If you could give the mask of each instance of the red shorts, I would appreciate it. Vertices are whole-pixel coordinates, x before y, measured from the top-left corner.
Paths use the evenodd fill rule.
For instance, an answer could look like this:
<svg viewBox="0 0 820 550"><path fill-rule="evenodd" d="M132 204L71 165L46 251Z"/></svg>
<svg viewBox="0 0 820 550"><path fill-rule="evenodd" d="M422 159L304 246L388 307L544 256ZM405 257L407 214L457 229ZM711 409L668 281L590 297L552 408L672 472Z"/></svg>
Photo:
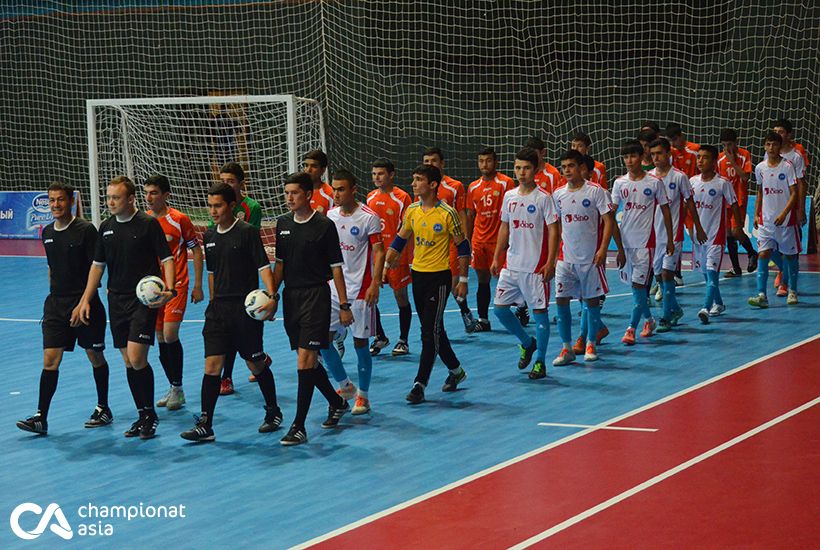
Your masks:
<svg viewBox="0 0 820 550"><path fill-rule="evenodd" d="M158 312L155 325L156 331L162 331L165 322L182 322L187 305L188 295L188 287L177 287L178 294L163 306Z"/></svg>
<svg viewBox="0 0 820 550"><path fill-rule="evenodd" d="M409 263L400 261L400 263L394 268L386 270L386 281L394 291L407 287L411 281L411 271Z"/></svg>
<svg viewBox="0 0 820 550"><path fill-rule="evenodd" d="M471 264L474 269L488 271L492 264L496 246L496 242L475 242L472 247L472 255Z"/></svg>

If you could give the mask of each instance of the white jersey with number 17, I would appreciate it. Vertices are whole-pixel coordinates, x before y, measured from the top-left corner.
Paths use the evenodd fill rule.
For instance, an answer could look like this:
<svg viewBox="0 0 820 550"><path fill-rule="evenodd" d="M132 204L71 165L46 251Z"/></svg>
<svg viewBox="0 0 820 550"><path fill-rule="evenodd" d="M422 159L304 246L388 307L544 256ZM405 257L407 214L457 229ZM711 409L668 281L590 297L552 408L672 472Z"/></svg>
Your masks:
<svg viewBox="0 0 820 550"><path fill-rule="evenodd" d="M534 273L540 270L547 262L549 233L548 225L556 222L558 218L551 195L538 186L527 194L521 194L521 188L517 187L505 193L501 213L501 221L509 225L509 247L507 253L506 268L512 271Z"/></svg>

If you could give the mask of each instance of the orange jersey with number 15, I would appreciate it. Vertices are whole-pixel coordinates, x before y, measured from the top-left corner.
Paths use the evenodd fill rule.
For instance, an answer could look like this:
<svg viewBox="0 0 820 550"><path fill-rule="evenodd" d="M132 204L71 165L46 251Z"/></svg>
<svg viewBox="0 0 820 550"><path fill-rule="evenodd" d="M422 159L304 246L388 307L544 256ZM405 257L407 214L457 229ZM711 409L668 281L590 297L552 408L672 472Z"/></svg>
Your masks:
<svg viewBox="0 0 820 550"><path fill-rule="evenodd" d="M466 208L474 212L474 224L472 236L472 243L496 243L499 229L501 223L500 213L505 193L515 187L513 180L504 174L497 173L493 179L488 181L480 178L469 185L467 195Z"/></svg>

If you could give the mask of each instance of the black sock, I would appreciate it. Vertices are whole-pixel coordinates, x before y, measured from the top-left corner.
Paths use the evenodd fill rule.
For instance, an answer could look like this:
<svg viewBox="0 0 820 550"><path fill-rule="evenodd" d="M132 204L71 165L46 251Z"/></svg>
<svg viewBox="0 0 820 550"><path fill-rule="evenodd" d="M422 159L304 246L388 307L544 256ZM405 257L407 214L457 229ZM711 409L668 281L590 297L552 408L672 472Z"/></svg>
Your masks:
<svg viewBox="0 0 820 550"><path fill-rule="evenodd" d="M386 339L386 337L382 323L381 318L381 314L377 305L376 308L376 338L382 340Z"/></svg>
<svg viewBox="0 0 820 550"><path fill-rule="evenodd" d="M159 360L169 382L169 384L172 378L171 367L171 353L169 350L169 344L165 342L158 342L159 356Z"/></svg>
<svg viewBox="0 0 820 550"><path fill-rule="evenodd" d="M747 254L756 256L758 254L755 250L748 236L744 232L739 240L739 242L743 247L747 253Z"/></svg>
<svg viewBox="0 0 820 550"><path fill-rule="evenodd" d="M470 313L470 311L466 298L463 300L458 300L457 298L456 302L459 306L460 310L462 314L469 313Z"/></svg>
<svg viewBox="0 0 820 550"><path fill-rule="evenodd" d="M225 359L223 367L222 375L222 379L231 378L232 380L233 371L237 353L236 350L232 350L225 354Z"/></svg>
<svg viewBox="0 0 820 550"><path fill-rule="evenodd" d="M206 415L208 427L212 427L213 418L217 400L219 396L220 384L221 379L219 375L212 375L204 374L201 389L201 407L202 413Z"/></svg>
<svg viewBox="0 0 820 550"><path fill-rule="evenodd" d="M338 394L337 394L329 380L326 370L322 366L318 365L310 371L313 373L313 384L327 400L328 404L336 408L343 407L345 402L343 398Z"/></svg>
<svg viewBox="0 0 820 550"><path fill-rule="evenodd" d="M183 357L183 348L180 340L174 342L166 343L167 349L169 356L169 366L166 372L169 382L173 386L182 387Z"/></svg>
<svg viewBox="0 0 820 550"><path fill-rule="evenodd" d="M400 334L400 339L406 343L408 340L412 316L411 306L408 304L404 306L399 306Z"/></svg>
<svg viewBox="0 0 820 550"><path fill-rule="evenodd" d="M739 271L741 270L739 262L738 253L738 241L733 237L727 235L726 242L728 252L732 266L734 271Z"/></svg>
<svg viewBox="0 0 820 550"><path fill-rule="evenodd" d="M92 369L97 392L97 404L102 407L108 407L109 373L109 366L107 362L99 366Z"/></svg>
<svg viewBox="0 0 820 550"><path fill-rule="evenodd" d="M297 407L293 425L304 430L305 425L305 421L309 410L313 394L314 385L313 378L313 369L299 369L298 374Z"/></svg>
<svg viewBox="0 0 820 550"><path fill-rule="evenodd" d="M143 396L139 382L139 376L134 368L126 368L127 378L129 386L136 408L141 414L144 407L143 400Z"/></svg>
<svg viewBox="0 0 820 550"><path fill-rule="evenodd" d="M479 283L476 294L478 315L480 319L489 320L488 316L491 292L490 289L490 282L485 283Z"/></svg>
<svg viewBox="0 0 820 550"><path fill-rule="evenodd" d="M258 383L259 388L263 395L266 405L270 409L278 409L275 382L273 374L269 367L265 367L261 372L255 375Z"/></svg>
<svg viewBox="0 0 820 550"><path fill-rule="evenodd" d="M135 371L134 375L137 382L138 391L140 392L143 410L148 413L153 413L154 403L154 379L153 370L149 363L143 368Z"/></svg>
<svg viewBox="0 0 820 550"><path fill-rule="evenodd" d="M57 386L59 375L59 370L49 370L43 369L41 373L39 392L38 410L43 419L47 418L49 407Z"/></svg>

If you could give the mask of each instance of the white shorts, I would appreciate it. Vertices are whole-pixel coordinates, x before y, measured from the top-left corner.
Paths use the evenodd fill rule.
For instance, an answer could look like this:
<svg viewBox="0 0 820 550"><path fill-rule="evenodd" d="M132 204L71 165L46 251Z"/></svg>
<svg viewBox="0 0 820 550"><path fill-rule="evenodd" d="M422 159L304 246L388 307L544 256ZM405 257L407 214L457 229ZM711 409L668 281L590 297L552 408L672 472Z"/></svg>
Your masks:
<svg viewBox="0 0 820 550"><path fill-rule="evenodd" d="M770 250L776 250L786 255L791 255L798 254L801 250L801 245L797 226L761 226L758 227L758 234L757 238L759 251Z"/></svg>
<svg viewBox="0 0 820 550"><path fill-rule="evenodd" d="M675 242L675 251L672 256L666 255L666 244L656 247L653 259L653 270L655 275L660 275L662 270L674 272L677 270L682 252L682 242Z"/></svg>
<svg viewBox="0 0 820 550"><path fill-rule="evenodd" d="M368 339L375 336L376 330L376 312L375 307L368 305L364 299L358 299L351 302L351 310L354 320L347 330L352 333L354 338L363 339ZM331 300L331 315L330 332L334 332L339 333L345 330L339 319L339 299L332 295Z"/></svg>
<svg viewBox="0 0 820 550"><path fill-rule="evenodd" d="M572 298L588 300L604 295L608 292L608 287L604 267L593 264L575 264L559 260L556 267L555 284L556 288L555 293L556 298Z"/></svg>
<svg viewBox="0 0 820 550"><path fill-rule="evenodd" d="M722 259L724 251L724 245L708 244L701 244L694 242L692 255L693 259L693 271L699 271L704 274L708 271L719 271L721 266Z"/></svg>
<svg viewBox="0 0 820 550"><path fill-rule="evenodd" d="M649 248L625 248L626 263L623 269L621 269L619 275L621 280L627 284L641 284L645 285L649 282L650 274L650 270L653 264L654 251Z"/></svg>
<svg viewBox="0 0 820 550"><path fill-rule="evenodd" d="M549 284L544 282L543 276L539 273L532 273L513 271L503 267L500 274L496 288L494 303L501 306L506 306L525 303L532 309L544 309L548 308L549 292Z"/></svg>

